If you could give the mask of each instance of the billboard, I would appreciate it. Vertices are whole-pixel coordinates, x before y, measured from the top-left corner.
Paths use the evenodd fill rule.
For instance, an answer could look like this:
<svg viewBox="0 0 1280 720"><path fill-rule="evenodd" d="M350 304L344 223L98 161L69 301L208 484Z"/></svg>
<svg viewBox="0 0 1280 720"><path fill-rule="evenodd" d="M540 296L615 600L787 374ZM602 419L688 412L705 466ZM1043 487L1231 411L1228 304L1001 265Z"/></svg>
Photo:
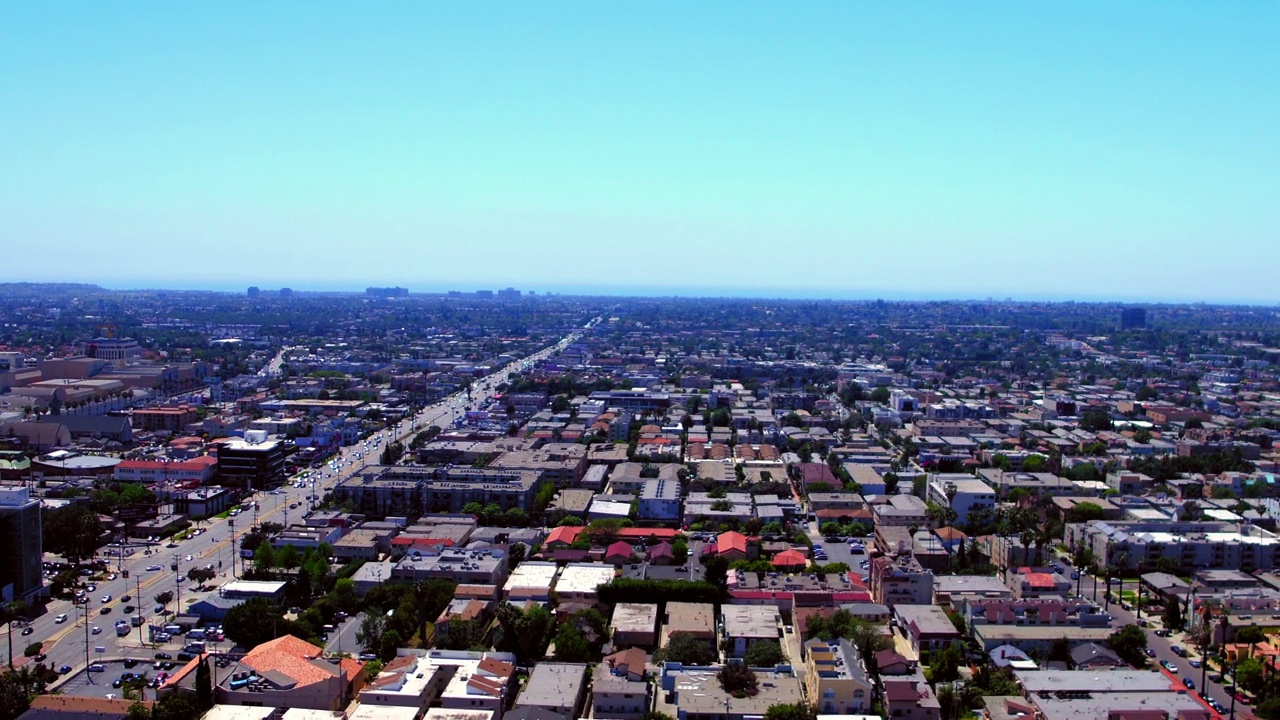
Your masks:
<svg viewBox="0 0 1280 720"><path fill-rule="evenodd" d="M150 503L141 503L122 506L118 509L118 516L120 521L129 524L135 524L143 521L155 519L158 515L158 504Z"/></svg>

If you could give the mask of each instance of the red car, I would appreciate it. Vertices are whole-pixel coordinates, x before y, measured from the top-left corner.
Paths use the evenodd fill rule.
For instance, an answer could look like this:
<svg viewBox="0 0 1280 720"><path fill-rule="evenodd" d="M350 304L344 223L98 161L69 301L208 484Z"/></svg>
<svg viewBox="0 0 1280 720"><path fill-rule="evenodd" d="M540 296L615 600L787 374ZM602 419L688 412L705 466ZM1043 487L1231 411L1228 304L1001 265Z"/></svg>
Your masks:
<svg viewBox="0 0 1280 720"><path fill-rule="evenodd" d="M1250 701L1248 697L1238 692L1235 696L1236 701L1244 705L1250 705Z"/></svg>

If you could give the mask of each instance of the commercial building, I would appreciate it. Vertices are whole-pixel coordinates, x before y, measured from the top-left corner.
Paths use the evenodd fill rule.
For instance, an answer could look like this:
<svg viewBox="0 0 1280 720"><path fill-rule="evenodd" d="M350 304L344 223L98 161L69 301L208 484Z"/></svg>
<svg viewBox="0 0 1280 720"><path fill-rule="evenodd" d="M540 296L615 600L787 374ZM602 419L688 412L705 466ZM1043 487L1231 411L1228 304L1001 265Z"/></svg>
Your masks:
<svg viewBox="0 0 1280 720"><path fill-rule="evenodd" d="M196 408L186 405L165 407L139 408L132 411L131 422L135 429L146 431L155 431L178 432L200 419Z"/></svg>
<svg viewBox="0 0 1280 720"><path fill-rule="evenodd" d="M190 460L172 461L166 459L154 460L124 460L115 465L113 472L114 479L118 482L161 483L188 485L204 485L213 480L218 468L218 458L210 456L201 456Z"/></svg>
<svg viewBox="0 0 1280 720"><path fill-rule="evenodd" d="M0 597L5 602L16 600L32 601L43 592L42 555L42 510L40 500L31 498L27 487L0 487Z"/></svg>
<svg viewBox="0 0 1280 720"><path fill-rule="evenodd" d="M349 658L323 658L321 648L293 636L285 635L257 646L226 670L219 673L214 695L219 703L231 705L248 705L335 711L346 708L350 691L364 665Z"/></svg>
<svg viewBox="0 0 1280 720"><path fill-rule="evenodd" d="M1114 670L1102 672L1091 670L1014 670L1015 679L1023 689L1025 701L1033 708L1030 715L1045 720L1076 720L1080 718L1159 718L1201 720L1214 716L1192 694L1172 688L1169 678L1162 673L1131 670Z"/></svg>
<svg viewBox="0 0 1280 720"><path fill-rule="evenodd" d="M245 440L233 440L220 445L217 456L217 464L219 479L222 484L254 490L259 490L280 484L284 479L284 452L281 443L269 440L259 431L249 431Z"/></svg>

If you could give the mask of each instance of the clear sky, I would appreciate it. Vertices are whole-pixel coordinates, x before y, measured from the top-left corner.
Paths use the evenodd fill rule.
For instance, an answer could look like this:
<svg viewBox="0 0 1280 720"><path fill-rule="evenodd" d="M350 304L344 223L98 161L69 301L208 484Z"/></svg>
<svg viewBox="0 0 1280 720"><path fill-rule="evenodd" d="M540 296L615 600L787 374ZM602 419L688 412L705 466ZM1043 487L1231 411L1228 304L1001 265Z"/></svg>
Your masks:
<svg viewBox="0 0 1280 720"><path fill-rule="evenodd" d="M852 297L993 297L1277 302L1280 293L1280 2L1024 2L585 3L57 2L0 3L0 280L85 281L116 287L277 287L340 289L396 284L419 290L513 286L533 290Z"/></svg>

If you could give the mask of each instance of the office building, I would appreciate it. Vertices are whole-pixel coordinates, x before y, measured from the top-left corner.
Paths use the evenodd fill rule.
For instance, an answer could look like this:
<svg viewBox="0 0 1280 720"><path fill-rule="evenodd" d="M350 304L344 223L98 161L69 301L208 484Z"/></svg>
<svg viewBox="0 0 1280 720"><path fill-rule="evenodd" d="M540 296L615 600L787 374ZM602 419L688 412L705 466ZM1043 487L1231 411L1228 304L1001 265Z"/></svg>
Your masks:
<svg viewBox="0 0 1280 720"><path fill-rule="evenodd" d="M39 499L31 499L28 487L0 488L0 596L6 602L17 600L31 601L43 592L42 557L42 509Z"/></svg>
<svg viewBox="0 0 1280 720"><path fill-rule="evenodd" d="M248 431L245 440L233 440L224 444L219 448L217 458L218 474L222 484L256 490L274 486L283 482L285 476L283 448L279 442L266 440L265 434L258 431Z"/></svg>

